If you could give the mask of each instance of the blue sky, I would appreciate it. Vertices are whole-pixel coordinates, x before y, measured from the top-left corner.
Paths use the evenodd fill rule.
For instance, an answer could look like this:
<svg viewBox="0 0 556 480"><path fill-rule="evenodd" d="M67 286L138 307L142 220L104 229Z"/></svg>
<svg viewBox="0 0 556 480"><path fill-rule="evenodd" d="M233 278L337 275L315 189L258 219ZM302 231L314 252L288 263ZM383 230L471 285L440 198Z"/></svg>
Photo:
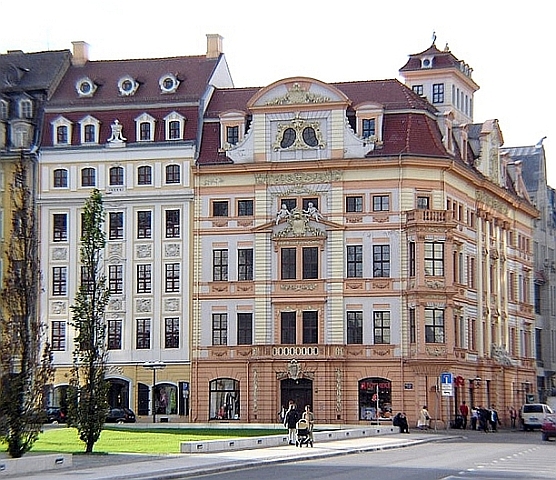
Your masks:
<svg viewBox="0 0 556 480"><path fill-rule="evenodd" d="M207 33L220 33L224 38L224 50L236 87L264 86L285 77L303 75L327 82L395 78L410 54L429 48L435 31L438 47L442 49L448 42L451 52L474 69L473 78L481 87L475 97L475 123L494 118L499 120L506 146L535 145L544 135L550 184L556 188L556 158L551 163L551 152L556 150L555 97L549 75L554 63L549 53L556 43L556 31L548 11L549 1L531 0L517 4L498 0L469 0L465 2L424 0L418 2L406 0L353 0L341 3L306 0L302 2L247 0L230 0L157 2L142 0L132 2L56 0L28 0L24 3L8 0L0 0L0 53L15 49L28 52L48 50L71 49L71 41L82 40L90 44L90 59L141 58L205 54Z"/></svg>

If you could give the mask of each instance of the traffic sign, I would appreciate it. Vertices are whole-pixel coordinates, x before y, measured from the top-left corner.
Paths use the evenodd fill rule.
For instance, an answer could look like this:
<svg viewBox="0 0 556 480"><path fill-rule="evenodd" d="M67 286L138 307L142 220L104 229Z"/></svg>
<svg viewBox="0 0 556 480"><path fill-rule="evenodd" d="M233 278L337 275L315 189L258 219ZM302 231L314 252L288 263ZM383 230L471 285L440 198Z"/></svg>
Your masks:
<svg viewBox="0 0 556 480"><path fill-rule="evenodd" d="M448 384L452 385L453 383L453 377L452 373L448 372L443 372L445 373L441 373L441 385Z"/></svg>
<svg viewBox="0 0 556 480"><path fill-rule="evenodd" d="M441 395L444 396L452 397L454 395L453 386L453 377L452 373L448 372L445 372L440 375L441 387Z"/></svg>

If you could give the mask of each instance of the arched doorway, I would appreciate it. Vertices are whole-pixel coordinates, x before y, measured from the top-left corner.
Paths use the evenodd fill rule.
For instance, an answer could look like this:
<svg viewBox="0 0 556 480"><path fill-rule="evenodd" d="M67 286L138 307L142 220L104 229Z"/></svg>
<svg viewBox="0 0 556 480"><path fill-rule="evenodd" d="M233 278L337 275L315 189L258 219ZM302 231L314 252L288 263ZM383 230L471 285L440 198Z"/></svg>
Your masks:
<svg viewBox="0 0 556 480"><path fill-rule="evenodd" d="M314 406L312 405L313 397L313 384L312 380L301 378L295 380L290 378L281 381L281 406L287 408L290 401L294 402L300 411L304 410L306 405L311 405L314 411Z"/></svg>
<svg viewBox="0 0 556 480"><path fill-rule="evenodd" d="M391 381L387 379L378 377L369 377L359 381L359 420L375 420L379 418L390 416L392 414L391 395Z"/></svg>
<svg viewBox="0 0 556 480"><path fill-rule="evenodd" d="M123 407L129 408L129 382L125 380L121 379L108 379L110 385L108 393L108 401L110 408Z"/></svg>

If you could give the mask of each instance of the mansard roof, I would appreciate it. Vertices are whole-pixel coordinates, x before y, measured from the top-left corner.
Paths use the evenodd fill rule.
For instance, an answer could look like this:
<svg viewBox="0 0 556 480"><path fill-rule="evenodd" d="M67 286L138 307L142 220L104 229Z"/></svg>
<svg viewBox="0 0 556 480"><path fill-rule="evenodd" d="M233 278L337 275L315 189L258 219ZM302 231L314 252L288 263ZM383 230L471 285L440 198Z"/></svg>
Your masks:
<svg viewBox="0 0 556 480"><path fill-rule="evenodd" d="M11 51L6 54L0 55L0 92L5 94L21 92L46 91L49 96L58 85L64 73L70 64L71 54L69 50L53 51L27 53L19 51Z"/></svg>
<svg viewBox="0 0 556 480"><path fill-rule="evenodd" d="M439 50L434 43L429 48L419 53L414 54L410 54L407 63L399 71L403 71L422 70L421 57L433 57L431 69L440 68L446 68L453 67L459 69L461 61L454 56L450 51L447 45L444 51Z"/></svg>
<svg viewBox="0 0 556 480"><path fill-rule="evenodd" d="M69 106L87 108L93 105L130 105L142 103L150 103L197 102L204 93L211 77L221 57L208 58L204 55L161 58L125 60L87 61L83 66L73 65L68 71L49 104L49 109L62 108ZM118 82L124 77L131 77L140 84L135 94L127 96L119 95ZM175 93L161 93L159 82L162 77L171 73L181 82ZM76 93L76 84L83 78L89 78L98 87L93 96L81 97Z"/></svg>

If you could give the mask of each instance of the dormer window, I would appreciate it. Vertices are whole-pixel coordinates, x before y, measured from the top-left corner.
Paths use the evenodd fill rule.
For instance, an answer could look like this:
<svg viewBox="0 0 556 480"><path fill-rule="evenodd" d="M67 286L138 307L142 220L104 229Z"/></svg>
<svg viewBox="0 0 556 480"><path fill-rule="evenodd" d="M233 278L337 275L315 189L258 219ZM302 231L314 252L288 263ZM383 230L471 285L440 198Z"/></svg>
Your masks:
<svg viewBox="0 0 556 480"><path fill-rule="evenodd" d="M98 144L99 140L100 122L92 116L87 116L79 122L80 124L80 138L81 144Z"/></svg>
<svg viewBox="0 0 556 480"><path fill-rule="evenodd" d="M357 134L363 139L376 143L382 141L382 126L384 109L382 105L368 102L370 103L361 104L356 106L357 128Z"/></svg>
<svg viewBox="0 0 556 480"><path fill-rule="evenodd" d="M123 76L118 82L118 89L121 96L130 96L134 95L139 87L138 83L133 77L129 76Z"/></svg>
<svg viewBox="0 0 556 480"><path fill-rule="evenodd" d="M159 85L162 93L174 93L177 89L180 83L176 76L172 74L167 74L159 79Z"/></svg>
<svg viewBox="0 0 556 480"><path fill-rule="evenodd" d="M182 140L184 135L185 118L181 115L176 112L173 112L164 118L165 122L165 136L166 140Z"/></svg>
<svg viewBox="0 0 556 480"><path fill-rule="evenodd" d="M9 105L7 101L5 100L0 100L0 120L7 120L9 115Z"/></svg>
<svg viewBox="0 0 556 480"><path fill-rule="evenodd" d="M72 122L65 118L61 116L51 122L53 134L53 140L52 138L53 145L67 145L71 144L72 132Z"/></svg>
<svg viewBox="0 0 556 480"><path fill-rule="evenodd" d="M20 118L22 118L29 119L33 117L33 105L30 99L22 99L19 103L19 114Z"/></svg>
<svg viewBox="0 0 556 480"><path fill-rule="evenodd" d="M240 111L228 111L220 115L221 146L224 150L228 150L232 148L243 140L245 129L245 113Z"/></svg>
<svg viewBox="0 0 556 480"><path fill-rule="evenodd" d="M155 119L150 114L144 113L135 119L136 131L136 137L137 141L141 142L154 141L155 123Z"/></svg>
<svg viewBox="0 0 556 480"><path fill-rule="evenodd" d="M80 98L81 97L92 97L96 91L97 86L91 79L87 77L83 77L76 82L76 90Z"/></svg>
<svg viewBox="0 0 556 480"><path fill-rule="evenodd" d="M433 64L433 61L434 57L432 56L428 56L421 58L421 68L425 69L429 69L432 68Z"/></svg>
<svg viewBox="0 0 556 480"><path fill-rule="evenodd" d="M374 118L371 118L367 119L363 119L362 122L362 134L363 138L368 138L372 137L376 135L376 119Z"/></svg>

